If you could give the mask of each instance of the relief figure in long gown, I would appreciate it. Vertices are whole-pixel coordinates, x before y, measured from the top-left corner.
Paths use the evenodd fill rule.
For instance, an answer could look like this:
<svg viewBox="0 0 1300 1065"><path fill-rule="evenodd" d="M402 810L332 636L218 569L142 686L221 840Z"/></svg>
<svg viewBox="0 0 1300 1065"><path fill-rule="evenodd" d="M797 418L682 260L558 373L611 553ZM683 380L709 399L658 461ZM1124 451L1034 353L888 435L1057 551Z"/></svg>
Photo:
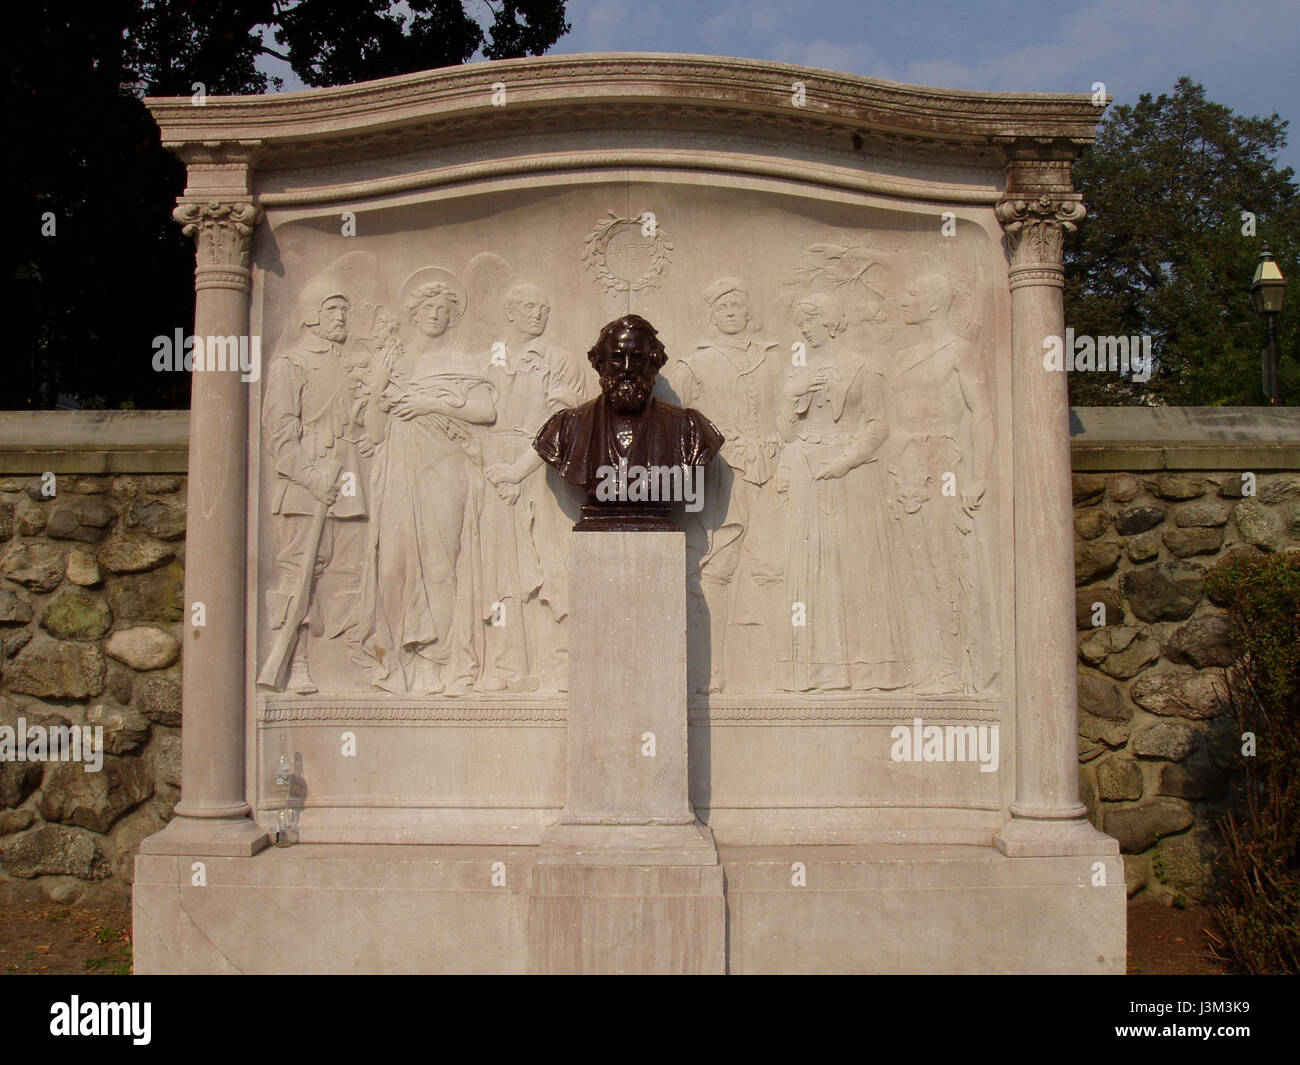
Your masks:
<svg viewBox="0 0 1300 1065"><path fill-rule="evenodd" d="M784 444L776 487L788 495L786 589L790 603L789 636L781 648L782 688L793 692L897 687L906 682L901 606L888 533L884 493L875 457L888 433L883 373L876 364L848 343L846 320L832 297L814 292L794 303L795 322L807 345L806 364L786 372L784 407L778 423Z"/></svg>
<svg viewBox="0 0 1300 1065"><path fill-rule="evenodd" d="M377 687L398 694L467 695L478 682L483 657L482 634L476 623L482 592L477 586L481 563L479 528L484 486L480 445L471 427L490 423L495 416L495 390L478 361L458 350L450 332L465 310L464 290L453 274L429 267L414 274L403 289L402 308L406 326L384 352L385 383L375 382L367 415L368 430L381 449L372 487L370 566L363 599L374 620L366 646L379 663Z"/></svg>

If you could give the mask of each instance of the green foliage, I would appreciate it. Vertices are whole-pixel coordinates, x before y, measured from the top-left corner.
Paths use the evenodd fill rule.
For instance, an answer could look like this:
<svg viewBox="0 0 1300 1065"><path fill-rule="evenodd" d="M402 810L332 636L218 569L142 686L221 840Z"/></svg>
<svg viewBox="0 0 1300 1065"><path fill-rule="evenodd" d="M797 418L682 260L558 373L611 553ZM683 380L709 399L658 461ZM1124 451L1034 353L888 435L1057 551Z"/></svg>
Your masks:
<svg viewBox="0 0 1300 1065"><path fill-rule="evenodd" d="M1228 699L1242 732L1256 737L1256 755L1240 755L1239 809L1220 822L1228 846L1225 890L1217 910L1224 932L1225 955L1237 971L1251 973L1300 973L1300 551L1257 558L1230 558L1210 572L1206 583L1215 601L1227 605L1234 637L1244 654L1226 675Z"/></svg>
<svg viewBox="0 0 1300 1065"><path fill-rule="evenodd" d="M1265 325L1249 304L1249 287L1262 244L1268 241L1284 275L1292 279L1290 303L1278 321L1280 403L1300 403L1300 335L1295 308L1300 229L1300 197L1291 168L1277 169L1276 155L1286 144L1286 121L1275 114L1267 118L1242 116L1205 98L1203 87L1183 76L1170 96L1143 94L1136 105L1116 106L1103 118L1096 143L1083 152L1073 170L1089 214L1066 249L1065 321L1078 335L1151 336L1157 371L1146 383L1129 382L1112 373L1070 374L1071 401L1083 405L1210 405L1262 403L1259 355L1265 343ZM1242 235L1244 210L1256 215L1256 235Z"/></svg>
<svg viewBox="0 0 1300 1065"><path fill-rule="evenodd" d="M18 336L10 338L10 367L0 408L52 408L60 393L74 394L84 406L163 408L189 405L189 376L152 372L153 337L192 326L194 248L171 218L172 205L184 186L184 167L161 145L158 131L143 104L143 96L192 95L198 82L209 96L261 93L281 83L255 68L263 54L283 59L308 86L332 85L462 63L480 51L490 59L542 54L568 30L564 0L495 0L467 6L459 0L207 0L178 4L166 0L66 5L46 1L16 5L6 12L5 58L7 70L0 92L13 164L3 168L5 202L15 205L18 217L0 263ZM54 217L56 235L41 233L46 212ZM476 12L492 15L486 30L471 16Z"/></svg>

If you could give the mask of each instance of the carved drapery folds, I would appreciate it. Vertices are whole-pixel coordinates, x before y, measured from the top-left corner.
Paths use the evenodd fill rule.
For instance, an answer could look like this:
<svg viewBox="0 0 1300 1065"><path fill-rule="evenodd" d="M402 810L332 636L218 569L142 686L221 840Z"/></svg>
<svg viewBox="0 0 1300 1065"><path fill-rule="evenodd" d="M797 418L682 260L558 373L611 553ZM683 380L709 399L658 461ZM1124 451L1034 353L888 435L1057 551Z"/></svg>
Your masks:
<svg viewBox="0 0 1300 1065"><path fill-rule="evenodd" d="M253 230L260 218L261 210L249 201L182 200L173 211L173 218L182 225L184 234L197 240L196 290L207 288L227 288L250 292L249 262Z"/></svg>

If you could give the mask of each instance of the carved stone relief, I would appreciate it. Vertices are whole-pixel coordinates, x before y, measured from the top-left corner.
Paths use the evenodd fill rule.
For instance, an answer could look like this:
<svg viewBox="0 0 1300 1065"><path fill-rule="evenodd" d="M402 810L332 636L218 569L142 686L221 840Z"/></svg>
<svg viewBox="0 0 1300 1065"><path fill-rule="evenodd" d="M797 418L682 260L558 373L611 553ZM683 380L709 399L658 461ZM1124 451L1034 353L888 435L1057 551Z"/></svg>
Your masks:
<svg viewBox="0 0 1300 1065"><path fill-rule="evenodd" d="M593 191L532 194L474 246L450 213L427 222L424 263L392 242L323 262L321 233L285 229L286 275L269 313L292 311L266 372L262 403L263 497L259 685L289 695L349 691L454 699L567 691L566 620L571 602L565 559L578 496L543 466L530 444L549 415L595 396L597 377L583 356L602 321L631 309L654 316L670 358L660 377L666 399L707 412L727 441L706 473L703 509L680 515L687 533L692 691L722 696L832 695L995 696L1000 672L997 435L990 380L993 286L980 272L995 258L988 235L968 224L956 238L920 230L886 210L801 209L781 203L779 225L738 237L754 205L733 189L716 232L699 222L724 189L656 195L648 182L636 194L654 209L654 225L612 210L593 233ZM679 264L667 270L669 243L658 226L672 217Z"/></svg>

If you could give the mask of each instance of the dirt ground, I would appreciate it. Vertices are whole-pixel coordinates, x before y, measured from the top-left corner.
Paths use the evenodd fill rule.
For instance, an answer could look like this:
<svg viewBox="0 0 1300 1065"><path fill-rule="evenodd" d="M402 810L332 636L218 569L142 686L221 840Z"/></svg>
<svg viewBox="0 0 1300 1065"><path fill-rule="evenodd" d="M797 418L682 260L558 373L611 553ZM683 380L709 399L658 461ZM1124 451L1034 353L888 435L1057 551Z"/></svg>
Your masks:
<svg viewBox="0 0 1300 1065"><path fill-rule="evenodd" d="M45 905L7 908L0 915L0 974L23 973L124 975L131 973L130 910L122 906ZM1215 927L1212 911L1204 907L1170 908L1156 902L1134 902L1128 908L1128 973L1150 975L1204 975L1225 973L1227 969L1210 956L1205 931Z"/></svg>

